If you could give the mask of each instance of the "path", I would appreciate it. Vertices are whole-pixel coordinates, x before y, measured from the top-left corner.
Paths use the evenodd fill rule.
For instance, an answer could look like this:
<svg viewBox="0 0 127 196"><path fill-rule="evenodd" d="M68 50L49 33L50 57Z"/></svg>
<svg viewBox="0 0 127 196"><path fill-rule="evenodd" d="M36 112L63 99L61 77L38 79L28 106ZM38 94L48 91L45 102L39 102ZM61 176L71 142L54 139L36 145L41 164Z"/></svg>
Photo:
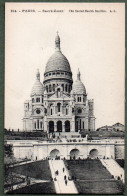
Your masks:
<svg viewBox="0 0 127 196"><path fill-rule="evenodd" d="M26 164L38 161L36 160L27 160L29 161L25 161L12 164L14 163L12 163L9 167L13 167Z"/></svg>
<svg viewBox="0 0 127 196"><path fill-rule="evenodd" d="M53 179L56 177L57 181L54 181L56 192L58 194L78 194L78 192L73 181L71 180L70 182L68 179L69 175L68 170L67 170L63 161L64 160L49 160L49 163ZM65 174L67 177L67 184L66 186L64 178ZM55 171L57 171L58 169L59 174L57 175L55 175ZM65 168L65 170L63 173L63 168Z"/></svg>
<svg viewBox="0 0 127 196"><path fill-rule="evenodd" d="M118 175L124 184L125 181L124 176L124 169L121 167L119 165L115 160L111 159L100 159L100 160L102 163L107 169L111 174L111 176L112 174L117 181Z"/></svg>
<svg viewBox="0 0 127 196"><path fill-rule="evenodd" d="M29 186L30 186L34 184L47 182L51 182L49 180L45 180L37 179L29 177L30 181L30 185ZM19 189L24 187L28 186L27 183L26 181L24 182L22 182L18 184L14 185L13 186L13 190ZM19 174L13 172L14 175L18 177L18 176L22 178L26 179L26 176ZM9 187L8 187L4 189L4 193L7 193L9 191Z"/></svg>

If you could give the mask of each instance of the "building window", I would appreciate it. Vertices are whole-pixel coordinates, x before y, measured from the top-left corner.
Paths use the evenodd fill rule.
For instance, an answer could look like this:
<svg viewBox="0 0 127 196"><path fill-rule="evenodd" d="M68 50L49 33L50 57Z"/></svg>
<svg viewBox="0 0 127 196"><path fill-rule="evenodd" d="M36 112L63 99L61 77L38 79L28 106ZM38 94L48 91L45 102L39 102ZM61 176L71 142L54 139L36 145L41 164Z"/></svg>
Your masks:
<svg viewBox="0 0 127 196"><path fill-rule="evenodd" d="M76 133L78 130L78 121L76 121Z"/></svg>
<svg viewBox="0 0 127 196"><path fill-rule="evenodd" d="M43 96L42 98L42 104L43 102Z"/></svg>
<svg viewBox="0 0 127 196"><path fill-rule="evenodd" d="M62 84L63 92L64 90L64 84Z"/></svg>
<svg viewBox="0 0 127 196"><path fill-rule="evenodd" d="M37 109L36 112L38 114L42 113L41 112L40 109Z"/></svg>
<svg viewBox="0 0 127 196"><path fill-rule="evenodd" d="M84 121L83 123L83 130L84 128Z"/></svg>
<svg viewBox="0 0 127 196"><path fill-rule="evenodd" d="M53 91L55 91L55 84L53 84Z"/></svg>
<svg viewBox="0 0 127 196"><path fill-rule="evenodd" d="M78 102L81 102L81 97L78 97Z"/></svg>
<svg viewBox="0 0 127 196"><path fill-rule="evenodd" d="M80 114L82 113L82 109L80 107L78 110L79 115Z"/></svg>
<svg viewBox="0 0 127 196"><path fill-rule="evenodd" d="M60 110L61 104L59 103L57 104L58 112L60 112Z"/></svg>
<svg viewBox="0 0 127 196"><path fill-rule="evenodd" d="M59 87L57 90L57 96L59 99L60 96L60 92L61 94L60 89Z"/></svg>
<svg viewBox="0 0 127 196"><path fill-rule="evenodd" d="M51 116L53 114L52 109L51 107Z"/></svg>
<svg viewBox="0 0 127 196"><path fill-rule="evenodd" d="M39 130L39 120L37 120L37 127Z"/></svg>
<svg viewBox="0 0 127 196"><path fill-rule="evenodd" d="M36 121L34 124L34 128L36 129Z"/></svg>
<svg viewBox="0 0 127 196"><path fill-rule="evenodd" d="M65 91L67 92L67 84L65 87Z"/></svg>
<svg viewBox="0 0 127 196"><path fill-rule="evenodd" d="M80 130L81 128L81 118L80 120Z"/></svg>
<svg viewBox="0 0 127 196"><path fill-rule="evenodd" d="M35 101L33 97L32 99L32 103L36 102Z"/></svg>
<svg viewBox="0 0 127 196"><path fill-rule="evenodd" d="M49 85L49 92L51 92L51 85Z"/></svg>
<svg viewBox="0 0 127 196"><path fill-rule="evenodd" d="M46 86L46 90L48 93L48 86Z"/></svg>
<svg viewBox="0 0 127 196"><path fill-rule="evenodd" d="M40 122L40 127L42 130L42 122Z"/></svg>
<svg viewBox="0 0 127 196"><path fill-rule="evenodd" d="M36 102L40 102L40 98L36 98Z"/></svg>

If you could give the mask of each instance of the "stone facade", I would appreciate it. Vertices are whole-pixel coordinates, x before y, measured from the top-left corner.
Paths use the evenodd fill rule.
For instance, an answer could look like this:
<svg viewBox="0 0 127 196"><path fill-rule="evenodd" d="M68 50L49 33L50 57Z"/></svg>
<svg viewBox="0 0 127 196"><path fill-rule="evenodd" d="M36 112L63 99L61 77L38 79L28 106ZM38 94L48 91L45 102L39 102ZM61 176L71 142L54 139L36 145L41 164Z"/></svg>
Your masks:
<svg viewBox="0 0 127 196"><path fill-rule="evenodd" d="M95 129L94 105L94 100L88 100L86 90L84 85L81 81L80 75L80 71L78 69L77 77L77 81L73 82L72 74L71 69L69 62L66 57L62 53L60 47L60 38L57 34L55 41L55 52L50 58L47 63L44 75L43 85L40 81L40 74L38 70L36 76L36 81L32 89L31 96L31 100L24 102L24 110L23 127L24 131L34 131L41 130L49 133L58 132L66 132L64 133L71 132L77 132L80 130L90 130L94 131Z"/></svg>

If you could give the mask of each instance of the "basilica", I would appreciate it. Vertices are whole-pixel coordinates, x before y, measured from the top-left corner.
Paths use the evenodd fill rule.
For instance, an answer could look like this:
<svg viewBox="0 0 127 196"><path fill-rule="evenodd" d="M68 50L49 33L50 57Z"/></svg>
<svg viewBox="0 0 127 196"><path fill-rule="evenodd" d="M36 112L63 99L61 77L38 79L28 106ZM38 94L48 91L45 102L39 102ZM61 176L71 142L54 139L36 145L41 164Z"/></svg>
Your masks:
<svg viewBox="0 0 127 196"><path fill-rule="evenodd" d="M36 80L31 92L29 101L25 101L24 106L24 110L23 127L24 131L43 131L48 133L59 132L65 133L70 132L78 132L82 130L93 131L95 130L94 104L93 99L88 101L86 90L84 85L81 80L81 75L78 69L77 76L77 80L73 82L72 74L70 65L68 60L63 54L61 50L60 43L60 38L57 33L55 40L55 51L53 55L49 59L46 65L43 84L41 83L40 78L40 73L38 69L36 76Z"/></svg>

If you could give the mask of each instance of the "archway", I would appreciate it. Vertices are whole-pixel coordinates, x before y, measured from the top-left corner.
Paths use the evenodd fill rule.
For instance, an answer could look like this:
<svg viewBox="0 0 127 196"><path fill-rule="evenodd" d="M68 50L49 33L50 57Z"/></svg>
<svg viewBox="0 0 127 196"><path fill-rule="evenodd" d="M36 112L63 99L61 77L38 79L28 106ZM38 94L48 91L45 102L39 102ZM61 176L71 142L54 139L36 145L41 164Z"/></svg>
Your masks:
<svg viewBox="0 0 127 196"><path fill-rule="evenodd" d="M77 149L72 149L70 152L70 158L75 159L79 158L79 150Z"/></svg>
<svg viewBox="0 0 127 196"><path fill-rule="evenodd" d="M60 154L59 150L55 149L53 149L50 153L50 158L54 158L52 159L59 157L60 155Z"/></svg>
<svg viewBox="0 0 127 196"><path fill-rule="evenodd" d="M93 159L97 158L98 156L98 150L96 149L92 149L89 153L89 157Z"/></svg>
<svg viewBox="0 0 127 196"><path fill-rule="evenodd" d="M65 121L65 132L70 132L70 121Z"/></svg>
<svg viewBox="0 0 127 196"><path fill-rule="evenodd" d="M57 124L57 132L62 132L62 121L58 121Z"/></svg>
<svg viewBox="0 0 127 196"><path fill-rule="evenodd" d="M49 121L49 133L55 132L54 131L54 122L53 121Z"/></svg>

